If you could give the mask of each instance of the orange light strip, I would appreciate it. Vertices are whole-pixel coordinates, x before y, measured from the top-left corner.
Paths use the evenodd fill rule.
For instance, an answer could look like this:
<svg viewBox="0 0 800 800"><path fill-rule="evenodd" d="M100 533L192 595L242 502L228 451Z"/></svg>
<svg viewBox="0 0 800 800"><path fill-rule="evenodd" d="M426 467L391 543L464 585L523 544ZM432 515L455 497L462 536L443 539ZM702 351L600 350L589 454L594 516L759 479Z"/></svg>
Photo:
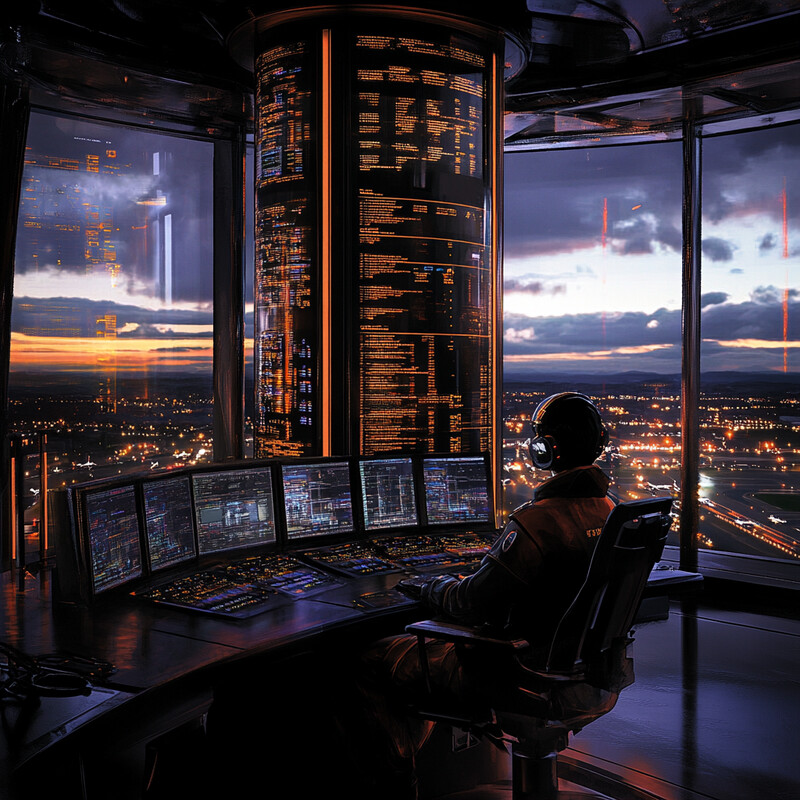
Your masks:
<svg viewBox="0 0 800 800"><path fill-rule="evenodd" d="M327 456L332 454L332 407L331 384L332 373L331 336L332 321L331 316L331 308L332 243L331 239L332 225L331 212L332 208L331 163L331 97L332 87L331 30L325 28L322 32L322 137L321 148L322 170L322 270L321 290L322 324L321 338L322 372L321 377L322 411L321 430L322 440L322 455Z"/></svg>
<svg viewBox="0 0 800 800"><path fill-rule="evenodd" d="M500 421L501 409L501 388L499 384L502 379L501 367L501 344L499 340L502 329L502 324L498 330L498 322L502 320L502 303L501 280L498 250L500 217L498 207L500 171L503 152L498 141L499 133L502 129L498 123L499 110L502 106L498 85L498 54L494 52L492 58L491 94L492 106L490 135L492 144L491 225L491 261L494 279L492 283L493 293L491 308L491 338L493 370L491 391L492 403L491 417L492 421L492 432L490 446L492 473L492 490L494 498L495 524L500 525L502 512L502 497L498 488L500 469L499 458L502 451L498 446L502 432Z"/></svg>

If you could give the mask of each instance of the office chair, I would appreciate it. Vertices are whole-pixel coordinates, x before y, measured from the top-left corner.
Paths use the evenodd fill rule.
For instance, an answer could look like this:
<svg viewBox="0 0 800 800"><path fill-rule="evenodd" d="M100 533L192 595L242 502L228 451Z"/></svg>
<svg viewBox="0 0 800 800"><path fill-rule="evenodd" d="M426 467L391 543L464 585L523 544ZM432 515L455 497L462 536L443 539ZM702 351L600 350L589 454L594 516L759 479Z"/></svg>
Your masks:
<svg viewBox="0 0 800 800"><path fill-rule="evenodd" d="M413 709L421 717L444 722L490 740L503 749L511 748L513 800L551 800L558 797L557 755L568 746L569 736L612 709L621 690L633 682L633 662L626 652L633 640L631 628L651 569L661 556L670 523L671 498L650 498L618 504L611 512L598 539L584 584L563 616L548 647L537 650L527 641L440 620L425 620L407 625L406 630L418 636L421 665L428 688L427 707ZM454 642L457 647L477 648L479 654L513 664L511 681L488 689L485 706L454 709L438 706L431 685L425 642L432 639Z"/></svg>

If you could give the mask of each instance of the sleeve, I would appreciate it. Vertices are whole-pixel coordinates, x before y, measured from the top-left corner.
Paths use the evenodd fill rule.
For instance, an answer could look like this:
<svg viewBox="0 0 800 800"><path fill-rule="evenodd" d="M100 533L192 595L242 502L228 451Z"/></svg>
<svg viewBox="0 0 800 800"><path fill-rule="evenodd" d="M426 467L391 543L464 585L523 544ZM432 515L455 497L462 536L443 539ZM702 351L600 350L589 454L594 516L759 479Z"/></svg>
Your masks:
<svg viewBox="0 0 800 800"><path fill-rule="evenodd" d="M521 540L523 534L517 523L512 520L508 523L475 573L462 579L450 576L437 576L421 586L421 599L436 612L463 621L478 623L505 624L511 607L525 590L527 584L505 564L505 557L510 551L525 545Z"/></svg>

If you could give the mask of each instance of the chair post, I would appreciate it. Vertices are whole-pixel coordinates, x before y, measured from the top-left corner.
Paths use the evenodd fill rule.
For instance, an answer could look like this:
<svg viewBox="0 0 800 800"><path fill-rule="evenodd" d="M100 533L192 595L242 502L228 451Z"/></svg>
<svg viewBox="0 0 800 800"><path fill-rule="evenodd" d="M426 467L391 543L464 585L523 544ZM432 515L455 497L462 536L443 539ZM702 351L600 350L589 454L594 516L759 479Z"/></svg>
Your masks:
<svg viewBox="0 0 800 800"><path fill-rule="evenodd" d="M549 737L536 741L514 742L511 749L512 779L512 800L554 800L558 797L557 753L567 746L567 734L555 738Z"/></svg>

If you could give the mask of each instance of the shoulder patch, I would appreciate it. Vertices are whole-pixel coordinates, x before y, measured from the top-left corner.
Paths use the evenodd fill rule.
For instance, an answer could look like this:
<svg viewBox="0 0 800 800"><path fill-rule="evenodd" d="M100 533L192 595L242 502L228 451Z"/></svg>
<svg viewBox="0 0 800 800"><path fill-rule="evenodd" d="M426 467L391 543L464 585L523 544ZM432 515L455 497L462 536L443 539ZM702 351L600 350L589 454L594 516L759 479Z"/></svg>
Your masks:
<svg viewBox="0 0 800 800"><path fill-rule="evenodd" d="M502 552L508 552L515 540L517 536L517 530L510 530L506 535L502 543L501 548Z"/></svg>

